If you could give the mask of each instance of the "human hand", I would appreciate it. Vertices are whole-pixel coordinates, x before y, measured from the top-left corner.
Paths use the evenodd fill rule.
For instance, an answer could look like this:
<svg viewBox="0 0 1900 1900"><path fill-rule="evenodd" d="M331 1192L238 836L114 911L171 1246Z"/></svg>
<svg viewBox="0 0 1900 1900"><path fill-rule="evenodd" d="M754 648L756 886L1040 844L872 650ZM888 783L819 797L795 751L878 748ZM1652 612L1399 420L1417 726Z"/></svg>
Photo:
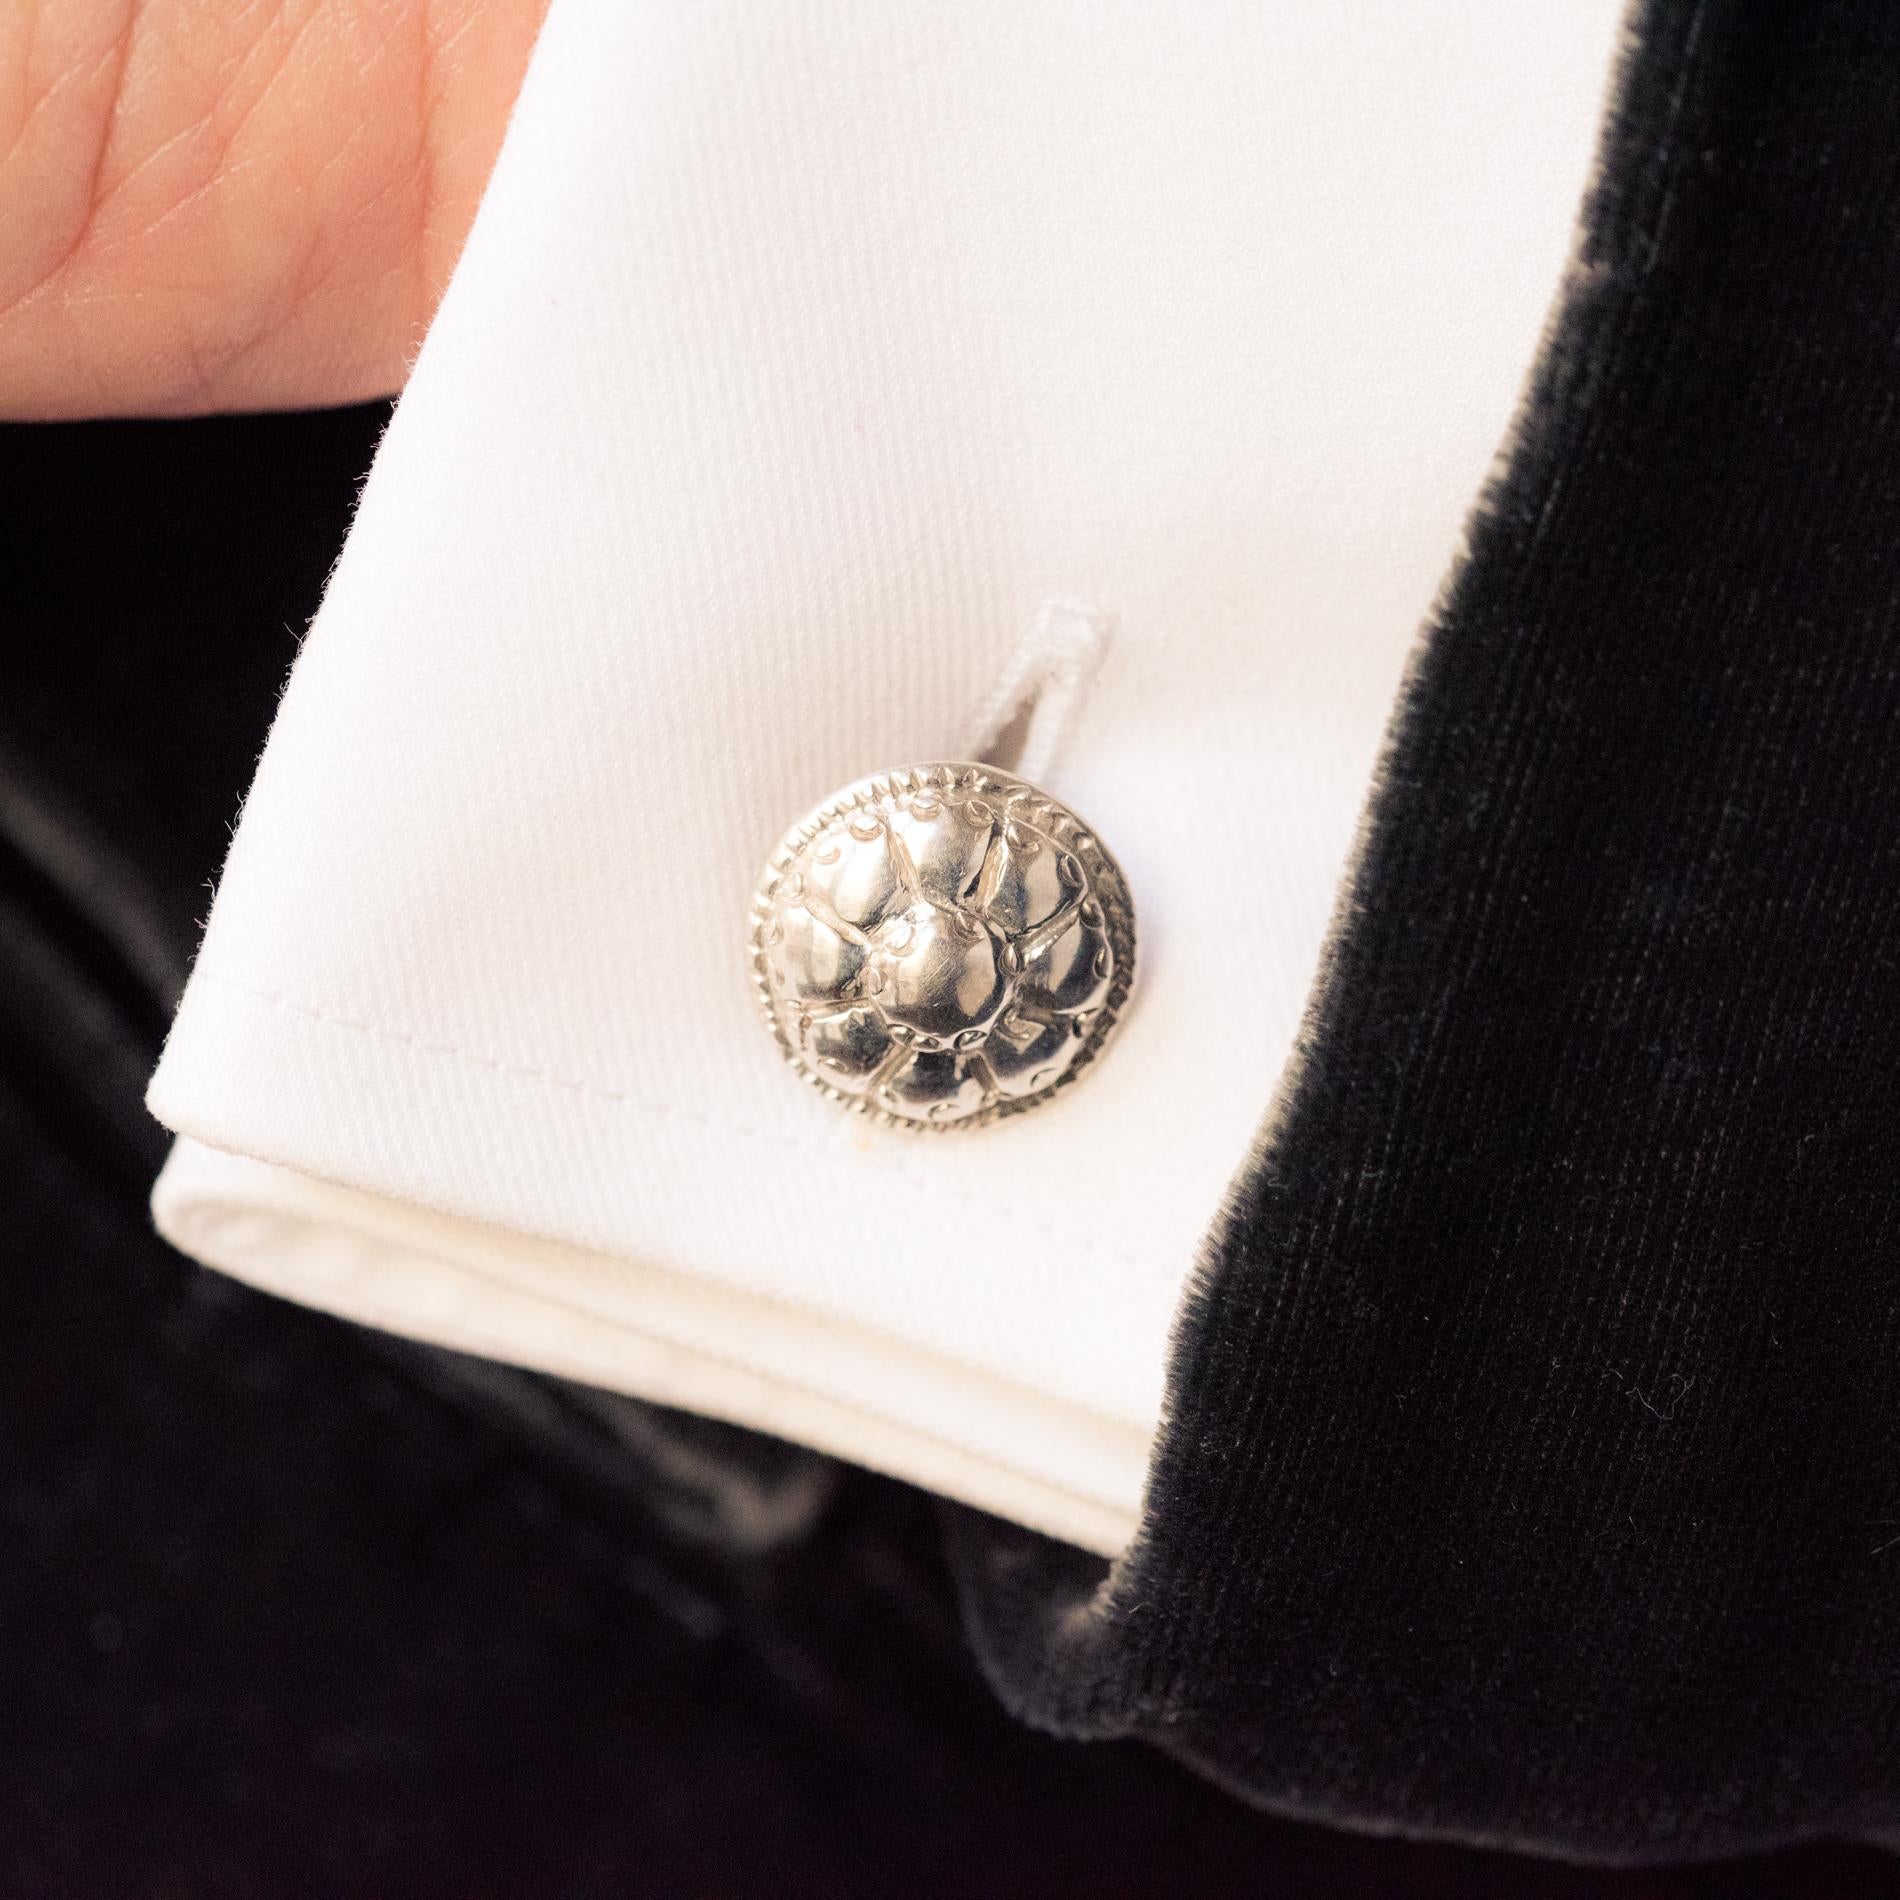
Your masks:
<svg viewBox="0 0 1900 1900"><path fill-rule="evenodd" d="M387 394L399 386L465 237L497 149L546 0L13 0L0 7L0 416L47 418L313 406Z"/></svg>

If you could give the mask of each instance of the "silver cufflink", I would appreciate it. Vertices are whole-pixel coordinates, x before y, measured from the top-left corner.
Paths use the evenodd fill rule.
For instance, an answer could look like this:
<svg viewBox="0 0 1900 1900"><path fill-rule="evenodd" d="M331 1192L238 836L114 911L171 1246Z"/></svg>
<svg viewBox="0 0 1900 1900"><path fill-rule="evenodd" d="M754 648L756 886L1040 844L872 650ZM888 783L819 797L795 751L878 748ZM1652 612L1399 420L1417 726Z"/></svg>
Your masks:
<svg viewBox="0 0 1900 1900"><path fill-rule="evenodd" d="M1043 1103L1083 1075L1113 1033L1134 980L1136 923L1125 878L1093 832L1065 804L1005 771L977 763L932 763L876 774L836 792L786 833L762 873L751 918L752 965L760 1005L786 1058L832 1099L893 1126L918 1129L971 1128Z"/></svg>

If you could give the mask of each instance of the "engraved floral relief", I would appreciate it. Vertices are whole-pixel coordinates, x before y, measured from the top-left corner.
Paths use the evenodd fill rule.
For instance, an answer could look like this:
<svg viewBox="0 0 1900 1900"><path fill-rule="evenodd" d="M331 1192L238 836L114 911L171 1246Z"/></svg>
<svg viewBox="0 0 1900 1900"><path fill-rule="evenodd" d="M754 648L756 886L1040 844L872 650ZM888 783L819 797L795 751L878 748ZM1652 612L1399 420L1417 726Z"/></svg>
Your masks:
<svg viewBox="0 0 1900 1900"><path fill-rule="evenodd" d="M796 1064L829 1091L897 1121L951 1125L1018 1108L1059 1086L1094 1051L1132 977L1133 922L1118 869L1068 811L1024 783L983 767L939 765L881 776L847 793L794 833L770 866L754 921L755 971L780 1040Z"/></svg>

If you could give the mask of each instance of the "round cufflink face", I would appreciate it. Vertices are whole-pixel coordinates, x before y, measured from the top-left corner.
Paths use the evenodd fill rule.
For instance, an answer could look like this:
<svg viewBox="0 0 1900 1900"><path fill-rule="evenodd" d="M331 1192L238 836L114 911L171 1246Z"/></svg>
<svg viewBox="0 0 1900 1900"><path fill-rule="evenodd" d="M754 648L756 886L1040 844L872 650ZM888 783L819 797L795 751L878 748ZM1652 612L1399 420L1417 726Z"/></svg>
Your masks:
<svg viewBox="0 0 1900 1900"><path fill-rule="evenodd" d="M751 919L755 986L767 1020L789 1062L829 1097L891 1125L917 1129L971 1128L1043 1103L1083 1074L1113 1032L1135 976L1135 921L1126 882L1114 861L1073 811L1022 779L981 764L935 762L867 777L834 794L788 831L762 873Z"/></svg>

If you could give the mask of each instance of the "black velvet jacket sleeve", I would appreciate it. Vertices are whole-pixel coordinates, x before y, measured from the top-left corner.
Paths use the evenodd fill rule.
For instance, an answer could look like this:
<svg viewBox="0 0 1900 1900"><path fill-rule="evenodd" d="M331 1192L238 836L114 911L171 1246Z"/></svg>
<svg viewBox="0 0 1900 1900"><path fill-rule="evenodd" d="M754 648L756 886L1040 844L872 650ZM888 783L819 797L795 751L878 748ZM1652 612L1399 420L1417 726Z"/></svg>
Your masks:
<svg viewBox="0 0 1900 1900"><path fill-rule="evenodd" d="M1020 1535L965 1529L969 1621L1002 1694L1028 1718L1072 1734L1145 1734L1270 1807L1354 1823L1612 1858L1708 1853L1825 1829L1886 1835L1900 1817L1900 744L1900 10L1865 0L1656 2L1633 21L1579 257L1518 434L1402 704L1300 1063L1178 1327L1169 1411L1138 1544L1107 1576Z"/></svg>

